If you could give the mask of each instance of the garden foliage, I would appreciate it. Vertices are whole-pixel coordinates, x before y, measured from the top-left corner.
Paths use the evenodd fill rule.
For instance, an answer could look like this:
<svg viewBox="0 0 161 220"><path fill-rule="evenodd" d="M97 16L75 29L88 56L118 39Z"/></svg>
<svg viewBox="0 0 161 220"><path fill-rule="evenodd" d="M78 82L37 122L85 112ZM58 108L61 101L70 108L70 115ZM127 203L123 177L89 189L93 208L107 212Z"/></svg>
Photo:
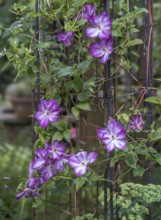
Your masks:
<svg viewBox="0 0 161 220"><path fill-rule="evenodd" d="M108 165L116 169L116 177L113 181L114 186L119 186L119 192L114 191L114 198L118 198L115 202L118 206L118 212L121 219L143 219L148 213L149 204L161 201L160 185L145 185L130 183L126 183L131 175L140 182L140 177L144 177L154 165L161 165L161 155L156 146L161 137L161 130L154 121L148 128L145 116L148 112L148 107L143 108L141 104L132 106L130 96L118 102L118 111L111 110L113 117L104 122L102 117L101 128L98 124L94 135L98 137L99 143L80 149L77 132L73 133L71 129L71 123L79 124L83 112L95 111L95 104L98 97L103 100L105 93L104 87L109 79L104 76L104 70L110 62L111 66L111 77L117 79L117 95L124 95L127 91L126 82L129 75L134 82L134 91L140 91L144 85L137 80L138 75L145 74L145 70L138 65L140 57L139 50L144 49L146 41L140 36L144 18L151 12L141 6L139 2L134 5L133 10L129 9L129 1L114 1L114 17L112 13L112 3L107 13L101 1L79 0L46 1L40 4L39 12L34 11L34 1L31 0L27 3L14 3L13 10L18 19L2 34L9 34L8 42L10 46L6 52L7 58L14 66L17 72L16 78L22 78L27 75L31 81L31 88L36 92L38 87L42 93L41 100L38 107L33 114L35 121L35 133L37 137L34 146L33 159L29 166L29 175L22 184L24 187L19 188L17 192L17 199L24 197L34 197L33 207L38 207L44 200L46 186L49 190L49 194L53 193L51 185L58 194L60 180L64 181L65 185L70 193L77 193L81 190L93 189L96 182L101 184L106 181L109 183L109 179L104 179L105 165L102 161L108 161ZM94 219L97 215L99 219L103 219L101 210L97 214L89 213L84 216L77 217L77 219ZM145 103L154 103L160 106L161 103L157 93L146 99ZM39 32L35 32L35 19L40 22ZM133 56L133 63L128 59L130 50ZM102 101L103 110L107 103ZM99 209L103 208L101 198ZM134 104L136 103L137 96L134 96ZM96 72L96 66L100 68Z"/></svg>

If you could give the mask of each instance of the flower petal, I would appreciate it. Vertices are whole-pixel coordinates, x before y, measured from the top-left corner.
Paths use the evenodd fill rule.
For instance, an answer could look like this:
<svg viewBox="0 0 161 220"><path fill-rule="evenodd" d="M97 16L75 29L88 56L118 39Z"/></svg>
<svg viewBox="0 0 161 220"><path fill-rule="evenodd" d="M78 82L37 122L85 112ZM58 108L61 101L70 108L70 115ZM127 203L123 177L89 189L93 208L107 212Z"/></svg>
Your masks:
<svg viewBox="0 0 161 220"><path fill-rule="evenodd" d="M18 200L25 196L25 192L24 191L16 195L16 200Z"/></svg>
<svg viewBox="0 0 161 220"><path fill-rule="evenodd" d="M88 164L90 164L94 162L97 158L97 153L95 152L90 152L88 155L87 160Z"/></svg>
<svg viewBox="0 0 161 220"><path fill-rule="evenodd" d="M85 166L78 166L74 168L74 173L75 171L76 176L81 176L87 172L87 167Z"/></svg>
<svg viewBox="0 0 161 220"><path fill-rule="evenodd" d="M87 37L92 38L94 38L98 36L99 32L100 32L98 28L95 28L89 27L87 28L86 28L85 32Z"/></svg>
<svg viewBox="0 0 161 220"><path fill-rule="evenodd" d="M45 165L45 160L40 158L41 159L37 159L32 162L31 168L34 169L40 168L44 163Z"/></svg>
<svg viewBox="0 0 161 220"><path fill-rule="evenodd" d="M90 46L90 52L93 57L102 57L104 55L104 51L100 48L100 43L92 43Z"/></svg>

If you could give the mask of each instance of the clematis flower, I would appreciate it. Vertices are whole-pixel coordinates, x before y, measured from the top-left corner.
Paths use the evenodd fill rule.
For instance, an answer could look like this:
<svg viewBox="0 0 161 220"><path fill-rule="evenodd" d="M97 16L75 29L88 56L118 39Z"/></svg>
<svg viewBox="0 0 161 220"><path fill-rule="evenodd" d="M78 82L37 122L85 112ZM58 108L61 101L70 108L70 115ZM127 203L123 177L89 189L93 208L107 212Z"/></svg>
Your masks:
<svg viewBox="0 0 161 220"><path fill-rule="evenodd" d="M94 15L90 17L89 21L93 26L94 27L90 27L86 28L86 33L87 37L92 38L99 37L97 38L104 39L108 39L110 37L111 33L111 28L112 24L109 16L106 12L102 12L100 15L96 16L94 16Z"/></svg>
<svg viewBox="0 0 161 220"><path fill-rule="evenodd" d="M95 15L96 7L92 4L84 4L82 12L82 16L83 18L88 20L89 21L92 15L93 17Z"/></svg>
<svg viewBox="0 0 161 220"><path fill-rule="evenodd" d="M83 19L87 19L85 20L89 21L92 15L93 16L95 15L96 7L92 4L84 4L83 9L78 13L74 15L73 20L75 20L79 21Z"/></svg>
<svg viewBox="0 0 161 220"><path fill-rule="evenodd" d="M63 159L58 160L54 160L50 158L49 157L48 162L45 167L44 167L39 170L42 176L44 181L48 181L51 178L55 176L64 169L64 166Z"/></svg>
<svg viewBox="0 0 161 220"><path fill-rule="evenodd" d="M34 190L30 188L27 188L25 189L20 193L16 195L16 199L18 200L22 198L23 197L33 197L40 196L40 195L36 190L35 188Z"/></svg>
<svg viewBox="0 0 161 220"><path fill-rule="evenodd" d="M39 178L32 178L34 177L30 178L26 181L26 187L23 191L16 195L16 199L18 200L22 198L23 197L33 197L40 196L40 195L37 191L42 184L40 183L42 182L37 179Z"/></svg>
<svg viewBox="0 0 161 220"><path fill-rule="evenodd" d="M90 46L90 52L93 57L97 57L101 58L100 61L103 65L104 64L109 60L109 55L112 53L113 49L113 41L111 37L109 39L105 39L100 41L101 42L92 43Z"/></svg>
<svg viewBox="0 0 161 220"><path fill-rule="evenodd" d="M136 114L138 115L132 115L130 119L130 130L135 130L133 131L137 130L141 130L144 126L144 125L141 113Z"/></svg>
<svg viewBox="0 0 161 220"><path fill-rule="evenodd" d="M58 116L60 112L60 109L58 103L57 104L56 100L51 100L49 101L45 100L41 100L37 113L36 112L35 117L38 121L41 127L46 128L48 126L49 122L56 122L58 120Z"/></svg>
<svg viewBox="0 0 161 220"><path fill-rule="evenodd" d="M58 173L64 170L65 166L64 168L64 162L65 164L64 159L65 158L62 158L58 160L55 160L54 165L57 172Z"/></svg>
<svg viewBox="0 0 161 220"><path fill-rule="evenodd" d="M122 150L126 147L126 132L125 128L116 121L116 120L113 119L109 121L108 124L107 128L102 128L98 130L97 129L97 134L100 138L104 144L108 152L110 152L114 150L116 148Z"/></svg>
<svg viewBox="0 0 161 220"><path fill-rule="evenodd" d="M101 128L97 130L97 135L101 140L103 136L107 131L107 128Z"/></svg>
<svg viewBox="0 0 161 220"><path fill-rule="evenodd" d="M63 42L65 46L70 46L73 42L74 38L74 34L73 31L71 31L64 33L62 32L58 33L57 37L59 41Z"/></svg>
<svg viewBox="0 0 161 220"><path fill-rule="evenodd" d="M80 152L76 154L74 154L70 156L68 161L71 168L73 168L76 175L76 176L80 176L86 173L88 168L88 165L92 163L96 160L97 156L97 153L93 152L89 153L89 154L85 151L81 151L83 152Z"/></svg>
<svg viewBox="0 0 161 220"><path fill-rule="evenodd" d="M37 149L36 154L35 153L36 157L37 158L33 161L32 161L31 165L31 169L34 169L32 170L42 167L46 162L48 157L48 153L47 150L43 149Z"/></svg>
<svg viewBox="0 0 161 220"><path fill-rule="evenodd" d="M51 145L49 145L46 149L52 156L53 159L59 159L64 155L65 151L65 144L58 142L60 141L54 140L56 141L53 141Z"/></svg>
<svg viewBox="0 0 161 220"><path fill-rule="evenodd" d="M32 177L28 179L26 184L27 186L27 188L38 189L42 186L44 182L42 177L40 176L38 177Z"/></svg>

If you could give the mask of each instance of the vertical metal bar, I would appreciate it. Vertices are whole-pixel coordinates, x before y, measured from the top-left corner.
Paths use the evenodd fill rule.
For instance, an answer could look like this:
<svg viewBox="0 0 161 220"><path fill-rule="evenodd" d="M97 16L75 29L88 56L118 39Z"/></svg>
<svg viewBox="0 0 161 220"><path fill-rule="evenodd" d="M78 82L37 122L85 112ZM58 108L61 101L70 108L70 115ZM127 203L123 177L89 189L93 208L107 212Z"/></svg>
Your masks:
<svg viewBox="0 0 161 220"><path fill-rule="evenodd" d="M44 216L44 220L48 220L48 201L47 203L48 199L48 189L46 184L45 189L45 209Z"/></svg>
<svg viewBox="0 0 161 220"><path fill-rule="evenodd" d="M130 46L129 48L128 53L129 57L130 67L129 73L130 72L129 77L128 81L129 80L128 86L129 88L129 93L132 94L132 50ZM128 6L129 8L128 9L130 13L133 9L133 7L132 3L129 3L129 0L128 1ZM132 97L130 94L130 107L132 107ZM130 34L129 32L130 38L131 40L132 37L131 32Z"/></svg>
<svg viewBox="0 0 161 220"><path fill-rule="evenodd" d="M69 210L72 215L72 199L73 201L72 197L72 193L70 191L69 196ZM67 65L70 65L70 47L67 47L66 50L67 56L66 54L67 58ZM72 141L71 139L70 148L70 153L74 153L72 151L73 149L73 145L75 147L76 144L74 140ZM69 110L71 113L71 109L72 105L71 100L69 100ZM72 184L72 180L69 180L69 185L71 188Z"/></svg>
<svg viewBox="0 0 161 220"><path fill-rule="evenodd" d="M96 187L96 216L97 220L99 220L99 183L97 180Z"/></svg>
<svg viewBox="0 0 161 220"><path fill-rule="evenodd" d="M35 120L33 116L32 119L32 160L34 160L34 145L36 137L35 134L34 128ZM35 108L35 92L33 89L32 95L33 93L32 102L32 109L34 112ZM36 218L36 212L35 208L32 208L32 220L35 220ZM33 201L34 203L34 198Z"/></svg>
<svg viewBox="0 0 161 220"><path fill-rule="evenodd" d="M112 96L111 79L111 65L110 61L108 61L104 68L104 75L105 81L104 96L106 100L105 121L106 122L108 118L112 116ZM105 179L109 179L110 181L110 187L109 185L110 191L110 220L113 220L113 182L112 184L113 176L113 169L107 164L105 172ZM107 189L108 185L106 180L104 183L104 220L107 220ZM105 0L104 4L106 12L107 11L109 15L110 13L110 2L109 0ZM113 155L113 153L110 153L110 159Z"/></svg>
<svg viewBox="0 0 161 220"><path fill-rule="evenodd" d="M75 186L74 193L74 220L76 220L77 216L77 193L76 188Z"/></svg>
<svg viewBox="0 0 161 220"><path fill-rule="evenodd" d="M97 180L96 185L96 216L97 220L99 220L99 183ZM96 61L96 68L95 66L96 70L96 80L97 82L99 72L98 71L98 61ZM97 96L98 98L98 93Z"/></svg>
<svg viewBox="0 0 161 220"><path fill-rule="evenodd" d="M113 109L114 113L113 111L114 116L115 116L117 112L117 108L116 95L117 95L116 92L117 87L116 80L116 75L114 72L113 87ZM115 216L116 220L118 220L119 219L118 210L117 202L119 190L119 186L117 182L117 175L116 177L115 189L116 199L115 212ZM112 0L112 20L115 19L115 2L116 1ZM114 171L115 172L117 168L118 164L116 162L116 165ZM113 43L113 47L115 47L115 40ZM115 64L113 64L114 70L115 68Z"/></svg>
<svg viewBox="0 0 161 220"><path fill-rule="evenodd" d="M33 90L33 95L32 108L34 112L35 109L35 103L37 102L38 105L40 98L40 79L39 72L37 72L37 76L36 87L34 91ZM39 40L39 17L36 17L35 22L35 44L36 42L36 45ZM32 147L33 145L32 152L32 158L34 158L34 150L33 150L36 137L35 136L34 126L35 122L34 118L32 118ZM37 61L37 67L39 70L40 64L39 53L37 49L36 53ZM35 2L35 12L38 13L39 11L39 1L37 0ZM32 220L35 220L36 218L36 212L35 208L32 208ZM36 97L35 99L35 95L36 93Z"/></svg>
<svg viewBox="0 0 161 220"><path fill-rule="evenodd" d="M39 73L40 67L40 59L39 50L37 47L36 51L37 63L36 63L38 70L37 74L36 87L37 100L37 104L39 103L40 99L40 71ZM39 16L37 16L35 20L35 33L36 31L35 35L36 45L39 42L40 38L40 23ZM39 13L39 8L40 4L39 0L36 0L35 3L35 12L38 13Z"/></svg>
<svg viewBox="0 0 161 220"><path fill-rule="evenodd" d="M111 79L111 73L110 62L109 60L107 64L105 64L104 71L104 77L106 81L105 84L104 92L104 96L106 101L105 117L105 121L107 121L107 117L108 118L112 116L112 105L111 101L112 96L111 83L110 77ZM110 220L114 219L113 218L113 182L112 184L113 176L113 169L107 164L104 176L105 178L111 180L110 185ZM107 189L108 185L106 180L104 183L104 220L107 220ZM113 156L113 153L110 153L110 158L114 157Z"/></svg>
<svg viewBox="0 0 161 220"><path fill-rule="evenodd" d="M131 95L133 91L132 90L132 81L133 83L132 76L132 49L133 48L129 47L128 51L130 66L129 72L130 74L129 73L128 84L129 92ZM130 4L129 0L128 1L128 10L130 13L133 9L133 6L132 1ZM130 107L132 107L132 97L130 94ZM132 35L130 31L129 36L130 34L130 41L132 39Z"/></svg>

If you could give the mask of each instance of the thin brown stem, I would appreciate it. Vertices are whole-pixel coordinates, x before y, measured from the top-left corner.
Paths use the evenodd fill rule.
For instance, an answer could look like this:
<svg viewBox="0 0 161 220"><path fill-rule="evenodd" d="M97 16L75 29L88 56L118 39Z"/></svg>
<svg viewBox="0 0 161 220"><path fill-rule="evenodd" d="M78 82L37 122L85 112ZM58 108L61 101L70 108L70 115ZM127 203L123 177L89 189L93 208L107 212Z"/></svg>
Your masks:
<svg viewBox="0 0 161 220"><path fill-rule="evenodd" d="M77 194L76 189L75 187L74 196L74 220L76 220L77 214Z"/></svg>

